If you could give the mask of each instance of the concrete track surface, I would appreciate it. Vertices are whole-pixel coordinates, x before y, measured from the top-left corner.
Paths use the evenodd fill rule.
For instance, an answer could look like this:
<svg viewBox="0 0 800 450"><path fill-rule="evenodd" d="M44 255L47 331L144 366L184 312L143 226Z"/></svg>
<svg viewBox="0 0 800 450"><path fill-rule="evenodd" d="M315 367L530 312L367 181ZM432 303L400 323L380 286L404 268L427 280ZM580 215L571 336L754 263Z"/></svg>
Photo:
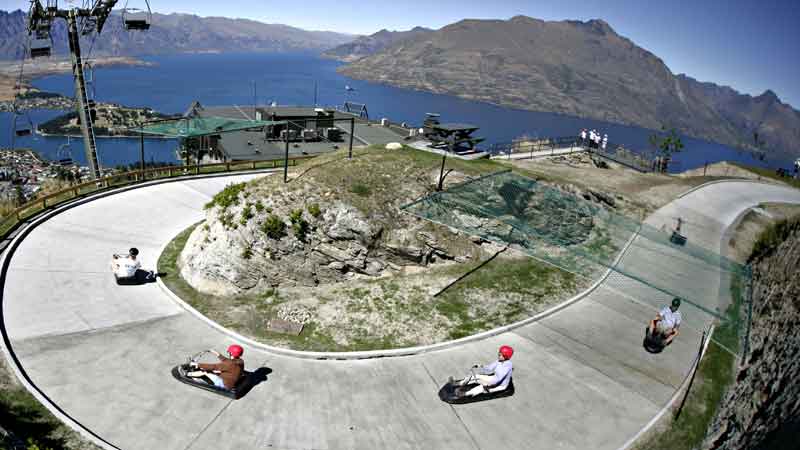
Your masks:
<svg viewBox="0 0 800 450"><path fill-rule="evenodd" d="M108 448L135 449L532 449L619 449L667 404L693 364L701 329L711 318L692 319L674 344L659 356L644 352L641 345L644 326L662 300L653 290L615 275L576 303L548 317L498 336L420 355L362 360L316 360L283 356L246 346L245 355L248 371L267 366L272 374L241 400L234 401L178 383L170 376L170 369L192 353L207 348L223 349L232 339L177 306L156 284L117 287L108 268L110 254L137 245L145 266L154 266L158 250L179 232L204 217L203 204L228 183L253 179L255 174L162 183L103 197L54 214L33 229L11 253L3 289L4 324L12 351L31 383L76 424L100 437ZM729 182L708 185L671 203L648 219L652 225L673 224L673 217L684 217L686 235L710 248L718 249L725 229L749 208L761 202L800 203L800 191L761 183ZM449 375L461 375L472 363L492 360L500 343L514 346L516 396L504 399L459 406L445 404L435 395ZM625 265L637 264L637 251L622 258Z"/></svg>

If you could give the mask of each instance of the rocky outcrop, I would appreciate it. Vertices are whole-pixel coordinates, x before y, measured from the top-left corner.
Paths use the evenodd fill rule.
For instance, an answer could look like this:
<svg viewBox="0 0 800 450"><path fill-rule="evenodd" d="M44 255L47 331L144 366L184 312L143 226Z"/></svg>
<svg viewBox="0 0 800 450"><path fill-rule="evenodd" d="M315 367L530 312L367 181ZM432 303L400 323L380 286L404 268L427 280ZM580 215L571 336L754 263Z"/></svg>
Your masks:
<svg viewBox="0 0 800 450"><path fill-rule="evenodd" d="M784 449L797 448L800 434L800 342L798 327L800 320L800 280L797 269L800 265L800 226L795 226L790 236L772 252L753 262L753 318L750 341L750 349L737 373L735 382L728 391L704 445L705 449L721 450L748 449Z"/></svg>
<svg viewBox="0 0 800 450"><path fill-rule="evenodd" d="M324 189L308 184L300 194L274 185L268 190L260 190L256 184L228 186L209 204L205 223L194 230L178 259L182 277L198 291L212 295L231 296L247 292L251 293L266 292L276 287L313 286L344 281L359 275L374 277L391 274L407 266L423 266L447 260L468 261L480 251L480 244L473 243L469 238L406 214L399 214L389 219L382 220L376 216L368 217L356 207L341 200L331 200Z"/></svg>

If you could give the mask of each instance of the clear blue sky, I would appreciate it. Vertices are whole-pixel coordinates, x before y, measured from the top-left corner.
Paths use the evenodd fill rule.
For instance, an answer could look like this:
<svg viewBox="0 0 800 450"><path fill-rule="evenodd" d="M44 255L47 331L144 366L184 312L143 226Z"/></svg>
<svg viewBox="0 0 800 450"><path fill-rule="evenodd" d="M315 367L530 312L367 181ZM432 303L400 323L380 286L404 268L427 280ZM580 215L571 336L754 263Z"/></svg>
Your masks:
<svg viewBox="0 0 800 450"><path fill-rule="evenodd" d="M300 2L261 0L151 0L152 10L164 13L179 12L210 16L242 17L272 23L281 23L307 29L369 34L381 29L404 30L418 25L437 28L464 18L508 18L520 14L547 20L585 20L600 18L608 22L617 32L662 58L674 73L685 73L697 79L730 86L742 92L757 95L768 89L774 90L783 101L800 109L800 0L692 0L643 1L639 0L498 0L494 2L483 0L417 0L395 1L365 0L307 0ZM0 0L0 9L28 9L28 0ZM131 7L138 0L129 0Z"/></svg>

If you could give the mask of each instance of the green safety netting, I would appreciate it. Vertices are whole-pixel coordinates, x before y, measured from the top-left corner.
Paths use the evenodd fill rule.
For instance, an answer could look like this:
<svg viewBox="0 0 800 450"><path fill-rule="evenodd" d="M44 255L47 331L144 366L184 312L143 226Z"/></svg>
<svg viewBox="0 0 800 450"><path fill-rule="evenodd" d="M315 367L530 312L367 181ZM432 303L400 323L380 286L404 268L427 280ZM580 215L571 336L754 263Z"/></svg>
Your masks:
<svg viewBox="0 0 800 450"><path fill-rule="evenodd" d="M656 308L667 305L674 296L684 299L683 315L685 324L700 330L714 322L726 332L715 333L715 339L731 352L738 352L739 337L749 324L747 318L741 318L739 304L746 299L742 287L750 280L747 267L689 241L682 244L672 242L670 232L658 229L598 205L575 194L541 184L534 180L506 170L471 180L405 205L403 209L415 215L489 240L511 244L534 257L580 276L596 279L612 269L601 289L614 290L618 296Z"/></svg>
<svg viewBox="0 0 800 450"><path fill-rule="evenodd" d="M256 128L261 128L272 125L284 124L287 122L281 121L262 121L216 117L188 117L155 122L141 127L129 129L133 132L154 135L177 138L186 138L197 137Z"/></svg>

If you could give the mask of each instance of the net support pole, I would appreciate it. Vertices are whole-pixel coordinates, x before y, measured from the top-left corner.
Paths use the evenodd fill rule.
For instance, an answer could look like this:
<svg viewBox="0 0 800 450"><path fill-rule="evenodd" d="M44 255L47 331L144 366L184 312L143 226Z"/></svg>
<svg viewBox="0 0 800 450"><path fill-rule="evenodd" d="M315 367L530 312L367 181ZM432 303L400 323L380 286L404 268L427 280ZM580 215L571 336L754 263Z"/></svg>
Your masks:
<svg viewBox="0 0 800 450"><path fill-rule="evenodd" d="M353 144L354 134L354 129L355 119L354 117L350 119L350 128L349 145L349 149L348 158L351 159L352 157Z"/></svg>
<svg viewBox="0 0 800 450"><path fill-rule="evenodd" d="M144 157L144 133L140 133L140 169L144 175L145 166Z"/></svg>
<svg viewBox="0 0 800 450"><path fill-rule="evenodd" d="M445 164L447 153L451 148L452 150L452 144L451 142L448 146L448 150L444 151L442 155L442 163L440 169L440 174L437 189L437 191L441 191L443 186L444 172Z"/></svg>
<svg viewBox="0 0 800 450"><path fill-rule="evenodd" d="M80 123L80 127L83 139L86 156L90 171L90 176L96 180L100 180L100 170L96 150L96 145L91 116L89 108L83 69L76 15L75 11L70 11L67 20L67 25L68 37L76 97L76 107Z"/></svg>

